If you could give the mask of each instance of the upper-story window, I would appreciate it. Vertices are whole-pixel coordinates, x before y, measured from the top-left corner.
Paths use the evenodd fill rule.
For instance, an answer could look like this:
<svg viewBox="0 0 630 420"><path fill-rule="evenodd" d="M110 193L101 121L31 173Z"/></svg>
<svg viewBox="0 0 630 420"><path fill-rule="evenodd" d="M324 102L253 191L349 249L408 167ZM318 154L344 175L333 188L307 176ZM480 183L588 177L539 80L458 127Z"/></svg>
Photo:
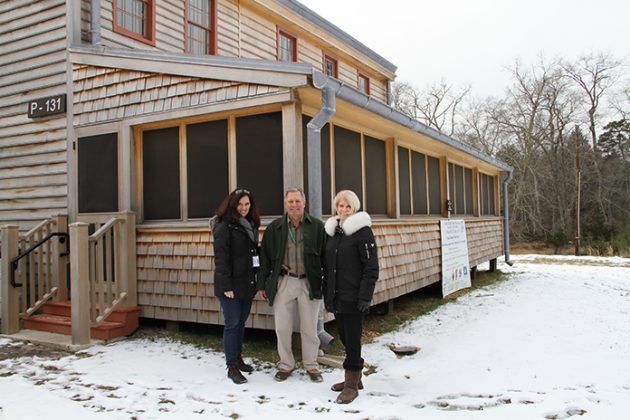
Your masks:
<svg viewBox="0 0 630 420"><path fill-rule="evenodd" d="M216 0L187 0L186 10L187 30L187 45L186 49L188 53L199 55L216 53L216 32L214 28L216 27Z"/></svg>
<svg viewBox="0 0 630 420"><path fill-rule="evenodd" d="M114 31L148 44L154 45L155 41L155 0L114 0L113 4L114 24L113 22Z"/></svg>
<svg viewBox="0 0 630 420"><path fill-rule="evenodd" d="M368 95L370 94L370 79L366 76L360 73L358 75L358 90Z"/></svg>
<svg viewBox="0 0 630 420"><path fill-rule="evenodd" d="M278 45L277 46L277 53L278 61L295 62L297 61L297 38L285 31L278 29L277 40Z"/></svg>
<svg viewBox="0 0 630 420"><path fill-rule="evenodd" d="M323 63L323 69L325 74L331 77L337 78L338 76L338 64L337 60L332 57L328 55L324 54Z"/></svg>

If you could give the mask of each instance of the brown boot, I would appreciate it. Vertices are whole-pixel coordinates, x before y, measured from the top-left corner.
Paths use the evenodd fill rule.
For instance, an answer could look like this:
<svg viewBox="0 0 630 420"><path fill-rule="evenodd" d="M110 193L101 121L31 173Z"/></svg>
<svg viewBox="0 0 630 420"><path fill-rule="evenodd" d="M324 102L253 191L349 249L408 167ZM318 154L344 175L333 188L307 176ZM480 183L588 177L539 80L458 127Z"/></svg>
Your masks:
<svg viewBox="0 0 630 420"><path fill-rule="evenodd" d="M344 388L336 399L336 403L343 404L347 404L352 402L358 395L358 385L361 379L361 371L352 371L346 370L345 375Z"/></svg>
<svg viewBox="0 0 630 420"><path fill-rule="evenodd" d="M337 392L341 392L344 388L344 382L342 381L343 382L336 383L331 386L331 390ZM359 390L363 390L364 388L362 382L362 380L359 380L358 387Z"/></svg>

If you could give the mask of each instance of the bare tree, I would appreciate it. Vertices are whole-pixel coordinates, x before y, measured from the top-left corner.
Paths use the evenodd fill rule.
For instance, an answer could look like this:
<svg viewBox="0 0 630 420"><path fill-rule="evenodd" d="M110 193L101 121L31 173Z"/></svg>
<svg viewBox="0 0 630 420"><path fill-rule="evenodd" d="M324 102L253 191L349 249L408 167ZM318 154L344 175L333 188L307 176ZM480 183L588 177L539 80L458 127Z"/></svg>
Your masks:
<svg viewBox="0 0 630 420"><path fill-rule="evenodd" d="M392 90L393 106L407 115L424 123L428 126L444 132L445 134L452 135L455 133L458 116L458 108L470 90L470 86L465 86L461 88L457 89L443 81L428 85L425 90L420 90L405 82L396 82Z"/></svg>
<svg viewBox="0 0 630 420"><path fill-rule="evenodd" d="M573 63L567 62L561 64L566 76L575 82L578 88L586 95L588 102L588 123L593 149L597 149L597 135L596 128L599 117L599 109L601 100L605 93L615 85L619 78L619 73L621 65L621 61L617 60L606 54L598 53L583 56L579 58L577 62Z"/></svg>

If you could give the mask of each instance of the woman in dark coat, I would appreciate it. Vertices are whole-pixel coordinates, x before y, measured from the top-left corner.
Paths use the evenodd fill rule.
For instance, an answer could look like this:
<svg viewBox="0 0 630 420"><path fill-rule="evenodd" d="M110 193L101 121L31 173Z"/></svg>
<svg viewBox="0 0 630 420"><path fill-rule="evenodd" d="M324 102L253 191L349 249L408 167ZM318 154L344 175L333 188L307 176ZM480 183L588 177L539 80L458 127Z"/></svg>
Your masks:
<svg viewBox="0 0 630 420"><path fill-rule="evenodd" d="M338 193L334 200L336 215L327 220L325 227L328 238L326 248L326 276L323 287L326 309L334 314L340 338L347 352L343 365L345 372L345 380L332 386L332 390L341 392L335 402L339 403L351 403L358 395L358 389L362 389L361 377L364 361L361 355L361 339L364 316L369 310L379 272L376 243L371 228L371 218L366 212L358 212L361 203L353 191L343 190Z"/></svg>
<svg viewBox="0 0 630 420"><path fill-rule="evenodd" d="M253 372L253 367L245 363L242 356L245 324L250 312L253 298L256 292L256 273L259 267L258 244L258 229L260 225L260 216L252 195L247 189L236 189L224 199L210 223L213 232L215 264L214 282L215 294L220 300L224 321L223 343L229 377L236 385L248 382L241 372Z"/></svg>

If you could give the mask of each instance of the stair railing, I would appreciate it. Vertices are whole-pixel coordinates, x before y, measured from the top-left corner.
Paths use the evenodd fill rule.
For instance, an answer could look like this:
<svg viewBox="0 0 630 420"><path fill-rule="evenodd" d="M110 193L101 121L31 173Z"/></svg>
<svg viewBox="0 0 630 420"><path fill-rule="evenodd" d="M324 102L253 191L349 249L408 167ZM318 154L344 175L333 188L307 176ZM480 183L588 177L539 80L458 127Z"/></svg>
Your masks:
<svg viewBox="0 0 630 420"><path fill-rule="evenodd" d="M54 217L44 220L26 233L20 233L17 226L2 226L2 278L7 279L2 285L2 332L6 334L10 334L18 332L20 328L19 317L27 317L33 314L49 300L53 299L60 300L67 299L67 274L66 270L68 251L67 215L59 215Z"/></svg>
<svg viewBox="0 0 630 420"><path fill-rule="evenodd" d="M88 344L90 339L90 327L102 324L116 308L136 305L135 244L135 218L132 212L123 212L115 215L103 223L99 220L93 221L97 228L93 235L88 235L89 224L84 222L70 224L71 264L72 344Z"/></svg>

